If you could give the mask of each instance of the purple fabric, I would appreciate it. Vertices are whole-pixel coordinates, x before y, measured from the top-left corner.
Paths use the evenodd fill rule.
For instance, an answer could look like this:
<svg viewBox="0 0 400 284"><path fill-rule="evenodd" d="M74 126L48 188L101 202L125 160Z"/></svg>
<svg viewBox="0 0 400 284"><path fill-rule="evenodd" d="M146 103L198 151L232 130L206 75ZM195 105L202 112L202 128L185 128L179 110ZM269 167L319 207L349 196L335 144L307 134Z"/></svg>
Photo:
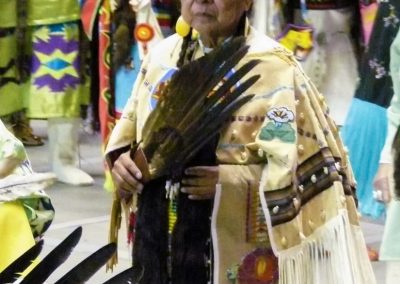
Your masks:
<svg viewBox="0 0 400 284"><path fill-rule="evenodd" d="M48 41L46 42L38 38L37 37L33 45L34 55L32 56L31 69L33 75L34 83L38 88L42 88L48 86L52 92L64 92L67 87L76 88L80 83L80 78L69 74L65 74L59 79L52 76L51 72L47 72L47 74L37 74L40 67L45 66L55 71L61 72L67 67L72 66L76 73L79 74L80 64L78 55L72 62L68 62L66 57L58 57L55 55L51 56L56 50L60 51L64 54L68 54L79 51L79 44L78 40L74 39L67 41L65 38L65 32L63 29L61 35L60 32L54 33L50 32ZM46 62L40 62L40 59L35 52L39 52L43 54L50 55L51 59Z"/></svg>

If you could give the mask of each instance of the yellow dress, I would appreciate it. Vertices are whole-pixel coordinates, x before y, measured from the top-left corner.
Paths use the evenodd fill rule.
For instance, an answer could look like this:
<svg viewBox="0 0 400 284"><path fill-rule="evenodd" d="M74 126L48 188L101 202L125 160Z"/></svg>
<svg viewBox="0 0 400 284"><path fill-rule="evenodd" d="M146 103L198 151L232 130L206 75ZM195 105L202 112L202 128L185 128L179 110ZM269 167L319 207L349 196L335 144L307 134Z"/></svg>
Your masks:
<svg viewBox="0 0 400 284"><path fill-rule="evenodd" d="M35 238L39 238L49 226L54 215L54 211L49 199L43 191L43 188L48 185L53 175L45 174L35 174L32 170L24 148L22 143L11 134L0 120L0 164L4 165L11 161L19 161L18 166L11 171L7 176L0 179L0 272L23 253L35 244ZM0 172L0 177L4 174ZM4 170L5 166L0 168Z"/></svg>

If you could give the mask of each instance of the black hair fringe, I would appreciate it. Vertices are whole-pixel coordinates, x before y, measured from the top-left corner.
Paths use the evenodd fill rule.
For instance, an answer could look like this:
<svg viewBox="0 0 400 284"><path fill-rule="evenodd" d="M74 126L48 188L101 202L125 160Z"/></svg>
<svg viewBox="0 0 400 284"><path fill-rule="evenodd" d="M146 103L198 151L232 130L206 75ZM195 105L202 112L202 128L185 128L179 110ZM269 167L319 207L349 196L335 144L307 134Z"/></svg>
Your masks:
<svg viewBox="0 0 400 284"><path fill-rule="evenodd" d="M165 186L166 178L159 178L146 184L142 192L139 196L137 218L135 229L136 237L133 249L133 265L140 266L144 269L144 274L139 284L164 284L168 283L179 284L205 284L210 281L211 261L207 261L211 258L211 216L213 204L213 200L195 201L189 199L187 194L179 193L177 208L177 220L172 235L171 243L168 241L168 201L165 196ZM202 148L187 167L198 165L216 165L216 159L215 152L217 140L217 139ZM171 271L169 272L169 261L171 261Z"/></svg>
<svg viewBox="0 0 400 284"><path fill-rule="evenodd" d="M113 34L112 38L113 42L112 58L113 68L115 70L124 65L129 66L132 59L130 55L130 51L131 47L135 42L134 34L134 30L136 25L136 16L135 12L131 8L128 0L117 0L117 7L113 14L112 18Z"/></svg>

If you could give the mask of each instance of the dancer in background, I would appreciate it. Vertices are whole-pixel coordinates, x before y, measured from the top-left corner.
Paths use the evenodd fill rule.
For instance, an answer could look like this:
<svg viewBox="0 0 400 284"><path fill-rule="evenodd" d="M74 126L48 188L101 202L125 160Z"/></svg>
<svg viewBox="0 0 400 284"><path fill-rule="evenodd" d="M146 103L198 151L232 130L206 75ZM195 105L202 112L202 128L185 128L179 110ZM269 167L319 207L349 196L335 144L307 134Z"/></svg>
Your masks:
<svg viewBox="0 0 400 284"><path fill-rule="evenodd" d="M350 0L343 1L335 0L297 0L295 1L289 1L287 5L287 17L288 23L292 23L299 26L306 25L313 29L313 48L307 57L302 61L302 65L306 73L313 81L316 85L318 89L325 97L332 117L339 126L343 125L355 90L358 77L357 55L358 34L354 37L353 32L359 29L360 21L357 2Z"/></svg>
<svg viewBox="0 0 400 284"><path fill-rule="evenodd" d="M97 86L92 86L92 95L93 91L98 93L92 96L92 100L99 100L93 105L98 105L98 111L100 122L100 130L104 146L108 142L110 133L114 127L115 123L120 117L123 109L132 91L134 81L138 75L143 57L148 51L164 37L171 34L178 8L175 0L158 1L142 0L117 0L93 1L87 0L83 3L82 18L85 30L91 40L93 54L97 55L98 60L92 60L92 72L99 83ZM113 187L110 179L109 172L106 167L105 188L111 191Z"/></svg>
<svg viewBox="0 0 400 284"><path fill-rule="evenodd" d="M81 123L81 113L89 101L89 87L90 81L86 71L88 51L83 48L84 39L80 26L80 7L76 0L59 1L45 0L31 0L26 2L27 21L32 44L31 48L30 67L31 75L24 94L27 108L27 117L37 119L46 119L48 123L49 149L51 169L56 175L59 181L74 185L89 185L94 183L93 178L78 167L79 150L78 145L78 136Z"/></svg>
<svg viewBox="0 0 400 284"><path fill-rule="evenodd" d="M38 146L43 145L41 138L34 135L29 125L29 121L25 114L25 108L23 95L24 87L28 80L30 73L29 67L30 45L30 40L27 34L28 30L27 24L26 5L25 0L11 0L3 2L0 14L0 48L1 52L0 63L0 116L5 124L20 140L25 146Z"/></svg>
<svg viewBox="0 0 400 284"><path fill-rule="evenodd" d="M400 213L400 200L399 165L400 145L399 134L395 140L396 133L400 125L400 33L399 31L391 47L390 60L390 73L393 80L393 86L394 94L387 111L388 124L388 128L386 140L380 156L380 162L378 170L374 180L374 197L378 202L382 202L388 205L387 214L384 233L380 251L380 260L389 261L400 261L400 249L397 244L400 240L400 228L398 224ZM394 149L394 158L391 150Z"/></svg>
<svg viewBox="0 0 400 284"><path fill-rule="evenodd" d="M359 200L359 209L362 214L368 216L375 218L380 218L385 211L385 207L383 203L376 201L373 197L373 181L378 169L381 152L387 136L387 108L393 96L393 85L389 70L390 54L390 47L398 31L400 24L400 1L389 0L380 2L368 47L363 57L360 72L360 79L347 117L341 132L344 142L348 149L350 159L358 185L357 195Z"/></svg>

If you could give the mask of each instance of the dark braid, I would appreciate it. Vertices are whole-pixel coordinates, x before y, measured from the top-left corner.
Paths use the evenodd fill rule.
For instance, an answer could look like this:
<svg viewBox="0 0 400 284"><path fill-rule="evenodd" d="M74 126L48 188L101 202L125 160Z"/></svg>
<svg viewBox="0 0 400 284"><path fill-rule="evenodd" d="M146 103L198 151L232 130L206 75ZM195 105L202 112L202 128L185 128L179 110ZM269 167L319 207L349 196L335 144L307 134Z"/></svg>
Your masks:
<svg viewBox="0 0 400 284"><path fill-rule="evenodd" d="M182 67L185 63L187 56L187 52L192 40L192 29L190 29L190 31L188 35L183 38L183 42L181 48L180 55L179 53L179 58L177 62L177 66L178 68Z"/></svg>
<svg viewBox="0 0 400 284"><path fill-rule="evenodd" d="M132 10L129 4L129 0L117 0L117 7L112 16L113 29L114 29L112 40L113 40L112 61L114 70L116 70L120 67L124 65L129 66L132 59L130 55L130 50L131 46L135 43L135 39L133 35L134 30L136 25L136 14Z"/></svg>

